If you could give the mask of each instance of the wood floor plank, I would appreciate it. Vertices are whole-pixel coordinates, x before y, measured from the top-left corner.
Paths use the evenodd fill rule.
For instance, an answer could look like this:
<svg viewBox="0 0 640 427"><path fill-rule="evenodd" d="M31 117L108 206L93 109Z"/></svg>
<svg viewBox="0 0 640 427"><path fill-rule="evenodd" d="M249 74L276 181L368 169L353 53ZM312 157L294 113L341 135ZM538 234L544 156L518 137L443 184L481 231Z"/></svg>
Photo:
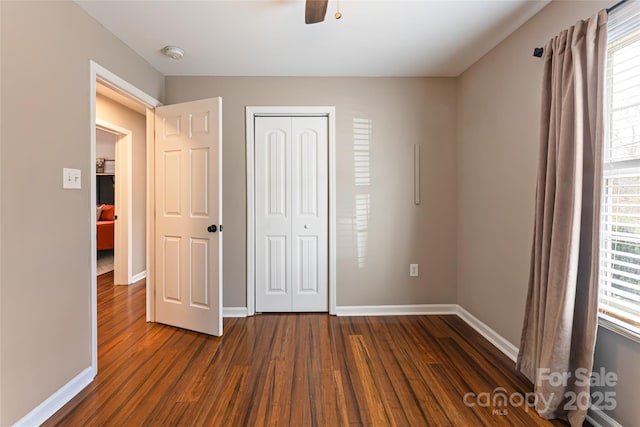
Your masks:
<svg viewBox="0 0 640 427"><path fill-rule="evenodd" d="M374 374L371 358L364 342L362 335L353 335L349 337L350 339L350 348L354 356L354 365L355 369L358 374L357 379L360 383L365 405L364 413L368 415L369 420L364 420L365 424L378 425L388 425L393 426L397 425L393 417L391 416L392 412L385 404L387 401L379 384L379 378Z"/></svg>
<svg viewBox="0 0 640 427"><path fill-rule="evenodd" d="M114 285L112 273L98 277L98 374L94 381L49 419L44 426L415 426L546 426L567 424L559 421L549 422L541 419L527 406L502 408L467 404L464 399L466 393L491 393L499 389L523 395L531 390L531 384L515 371L513 362L456 316L333 317L323 314L266 314L245 318L224 319L225 336L213 337L145 321L145 281L127 287Z"/></svg>
<svg viewBox="0 0 640 427"><path fill-rule="evenodd" d="M414 322L407 322L405 318L390 318L386 319L385 323L379 325L375 323L371 323L371 334L376 343L382 366L385 367L386 374L392 381L394 390L399 397L399 403L410 425L428 425L432 423L436 425L447 425L447 419L438 406L430 404L436 401L429 388L422 380L418 371L414 369L414 362L420 364L427 363L434 363L434 359L429 352L425 352L422 345L417 344L419 340L411 340L408 326Z"/></svg>
<svg viewBox="0 0 640 427"><path fill-rule="evenodd" d="M348 406L345 396L345 392L341 373L338 369L333 372L334 381L336 404L336 411L337 409L336 417L337 423L334 425L338 425L342 426L350 424L349 419L350 419L349 414L347 410ZM331 389L328 386L327 389Z"/></svg>

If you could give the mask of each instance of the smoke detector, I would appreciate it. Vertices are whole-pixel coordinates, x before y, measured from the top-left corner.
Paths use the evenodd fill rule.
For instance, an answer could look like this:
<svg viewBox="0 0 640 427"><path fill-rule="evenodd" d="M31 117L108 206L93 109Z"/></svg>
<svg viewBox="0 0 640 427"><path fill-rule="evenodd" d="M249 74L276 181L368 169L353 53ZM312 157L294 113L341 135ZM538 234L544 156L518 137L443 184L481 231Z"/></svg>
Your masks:
<svg viewBox="0 0 640 427"><path fill-rule="evenodd" d="M166 46L162 49L162 53L166 56L176 60L181 60L184 56L184 51L182 48L175 46Z"/></svg>

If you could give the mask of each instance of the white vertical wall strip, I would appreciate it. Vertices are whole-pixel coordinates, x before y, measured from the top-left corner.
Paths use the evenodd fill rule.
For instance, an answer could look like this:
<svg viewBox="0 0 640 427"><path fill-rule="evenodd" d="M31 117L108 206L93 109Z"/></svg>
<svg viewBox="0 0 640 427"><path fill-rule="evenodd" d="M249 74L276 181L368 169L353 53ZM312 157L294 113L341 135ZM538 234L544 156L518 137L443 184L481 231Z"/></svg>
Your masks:
<svg viewBox="0 0 640 427"><path fill-rule="evenodd" d="M420 180L420 144L414 144L414 201L416 205L420 205L421 201Z"/></svg>

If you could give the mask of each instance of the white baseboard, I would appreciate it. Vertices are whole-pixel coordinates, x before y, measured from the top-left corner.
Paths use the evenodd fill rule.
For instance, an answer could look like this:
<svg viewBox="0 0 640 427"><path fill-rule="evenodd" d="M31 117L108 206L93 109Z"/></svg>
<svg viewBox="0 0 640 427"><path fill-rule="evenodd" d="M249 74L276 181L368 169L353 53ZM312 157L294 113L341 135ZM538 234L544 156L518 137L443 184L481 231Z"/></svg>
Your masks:
<svg viewBox="0 0 640 427"><path fill-rule="evenodd" d="M336 307L336 315L341 316L378 316L401 315L416 315L457 314L455 304L423 304L419 305L387 305L365 306L340 306Z"/></svg>
<svg viewBox="0 0 640 427"><path fill-rule="evenodd" d="M461 318L474 329L511 359L511 360L516 361L519 349L491 328L471 314L459 305L457 305L457 315Z"/></svg>
<svg viewBox="0 0 640 427"><path fill-rule="evenodd" d="M25 416L13 425L15 427L28 427L40 425L54 414L88 385L92 382L95 376L94 368L90 367L84 370Z"/></svg>
<svg viewBox="0 0 640 427"><path fill-rule="evenodd" d="M597 427L622 427L622 424L619 423L597 407L591 404L586 418L592 426Z"/></svg>
<svg viewBox="0 0 640 427"><path fill-rule="evenodd" d="M246 317L248 316L248 312L247 307L223 307L223 317Z"/></svg>
<svg viewBox="0 0 640 427"><path fill-rule="evenodd" d="M134 283L141 280L146 278L147 277L147 273L146 270L132 276L131 281L131 283Z"/></svg>

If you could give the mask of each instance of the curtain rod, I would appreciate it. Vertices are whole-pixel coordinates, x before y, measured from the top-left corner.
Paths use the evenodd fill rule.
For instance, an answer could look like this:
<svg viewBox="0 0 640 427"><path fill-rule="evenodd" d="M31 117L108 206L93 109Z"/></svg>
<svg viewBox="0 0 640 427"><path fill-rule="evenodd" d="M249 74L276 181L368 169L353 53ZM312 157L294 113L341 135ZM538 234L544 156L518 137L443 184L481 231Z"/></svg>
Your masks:
<svg viewBox="0 0 640 427"><path fill-rule="evenodd" d="M605 12L609 13L613 11L625 3L629 1L627 0L622 0L605 10L607 11ZM544 48L540 47L536 47L533 52L533 56L536 57L541 57L543 56Z"/></svg>

